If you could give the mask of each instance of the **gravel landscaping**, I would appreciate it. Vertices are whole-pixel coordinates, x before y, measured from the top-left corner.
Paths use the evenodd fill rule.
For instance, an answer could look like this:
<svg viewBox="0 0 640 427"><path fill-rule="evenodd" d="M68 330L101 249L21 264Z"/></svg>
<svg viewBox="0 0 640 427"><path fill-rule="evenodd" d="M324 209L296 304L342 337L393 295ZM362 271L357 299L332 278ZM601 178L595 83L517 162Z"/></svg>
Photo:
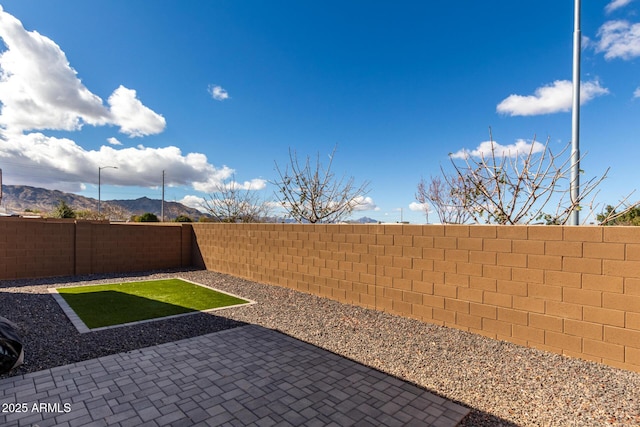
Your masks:
<svg viewBox="0 0 640 427"><path fill-rule="evenodd" d="M353 306L279 287L261 284L218 273L198 270L148 273L140 275L94 276L67 278L0 281L0 314L17 324L25 344L25 364L9 374L16 375L106 355L218 331L250 323L277 330L416 384L471 408L471 414L461 422L462 426L526 425L565 426L640 425L640 374L489 339L481 336ZM199 314L83 334L79 334L47 290L51 287L71 286L134 280L147 280L165 277L180 277L257 301L254 305L224 310L208 314Z"/></svg>

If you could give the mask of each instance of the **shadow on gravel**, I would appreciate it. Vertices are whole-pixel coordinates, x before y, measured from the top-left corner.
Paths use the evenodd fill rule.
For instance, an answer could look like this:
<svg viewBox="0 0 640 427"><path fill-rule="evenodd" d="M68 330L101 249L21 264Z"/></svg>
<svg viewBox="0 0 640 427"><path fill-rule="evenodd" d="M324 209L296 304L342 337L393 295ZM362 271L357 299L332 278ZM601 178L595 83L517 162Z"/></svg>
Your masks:
<svg viewBox="0 0 640 427"><path fill-rule="evenodd" d="M0 314L15 323L23 340L25 356L24 364L8 373L0 376L0 378L28 373L112 354L119 353L216 332L245 325L246 323L207 313L196 313L188 316L157 320L152 322L80 334L50 293L21 293L7 292L0 289ZM70 282L57 281L58 284ZM46 284L41 281L38 285Z"/></svg>
<svg viewBox="0 0 640 427"><path fill-rule="evenodd" d="M519 427L519 425L512 422L474 408L471 408L471 412L457 425L460 427L474 427L478 426L483 427Z"/></svg>
<svg viewBox="0 0 640 427"><path fill-rule="evenodd" d="M0 315L9 319L16 324L25 344L25 364L7 374L0 375L0 379L104 356L207 334L246 325L247 323L215 315L203 313L106 330L80 334L69 320L53 297L45 288L87 281L107 279L130 280L136 277L146 277L155 273L176 273L202 270L197 268L134 273L125 273L121 275L105 274L65 277L10 280L0 280ZM515 427L519 425L455 400L454 402L472 410L458 425L464 427L479 426L494 426ZM21 288L30 286L43 286L43 290L38 293L16 292L5 292L2 288ZM417 386L443 398L448 399L434 391Z"/></svg>

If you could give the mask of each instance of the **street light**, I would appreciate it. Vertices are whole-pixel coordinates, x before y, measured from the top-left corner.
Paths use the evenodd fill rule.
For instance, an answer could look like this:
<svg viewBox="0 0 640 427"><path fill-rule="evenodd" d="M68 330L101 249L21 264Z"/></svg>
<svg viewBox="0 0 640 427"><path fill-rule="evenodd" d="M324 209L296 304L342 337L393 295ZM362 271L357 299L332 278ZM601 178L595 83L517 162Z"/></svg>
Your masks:
<svg viewBox="0 0 640 427"><path fill-rule="evenodd" d="M105 166L97 168L99 172L98 175L98 188L99 192L98 197L98 211L99 217L101 214L101 170L104 169L108 168L119 169L115 166Z"/></svg>
<svg viewBox="0 0 640 427"><path fill-rule="evenodd" d="M581 30L580 28L581 0L575 0L574 7L574 29L573 52L573 94L572 117L572 140L571 163L570 197L573 204L579 199L580 149L579 151L580 122L580 67L581 45ZM570 225L579 225L579 213L578 206L574 206L570 218Z"/></svg>

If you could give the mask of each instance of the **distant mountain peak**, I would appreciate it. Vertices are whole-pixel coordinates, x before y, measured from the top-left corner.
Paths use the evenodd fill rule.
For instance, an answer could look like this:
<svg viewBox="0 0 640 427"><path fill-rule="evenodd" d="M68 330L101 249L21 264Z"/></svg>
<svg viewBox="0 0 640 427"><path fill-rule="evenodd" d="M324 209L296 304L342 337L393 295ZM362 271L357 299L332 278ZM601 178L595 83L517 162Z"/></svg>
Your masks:
<svg viewBox="0 0 640 427"><path fill-rule="evenodd" d="M60 191L21 185L2 185L3 195L0 207L0 212L17 213L32 212L46 214L54 210L61 200L68 204L71 208L77 211L86 210L98 212L98 203L96 199ZM162 201L158 199L151 199L145 196L134 200L101 200L101 209L114 208L120 211L127 219L132 215L138 215L148 212L152 213L160 217L162 208ZM171 220L180 215L188 216L194 220L207 215L195 209L176 202L165 201L164 206L165 220Z"/></svg>

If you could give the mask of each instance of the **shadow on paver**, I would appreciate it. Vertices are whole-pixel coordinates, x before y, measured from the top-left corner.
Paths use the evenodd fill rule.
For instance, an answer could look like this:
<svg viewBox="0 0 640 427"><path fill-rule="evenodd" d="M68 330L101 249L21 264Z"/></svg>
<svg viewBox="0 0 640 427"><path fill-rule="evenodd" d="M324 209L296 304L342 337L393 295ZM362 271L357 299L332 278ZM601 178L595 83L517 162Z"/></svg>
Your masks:
<svg viewBox="0 0 640 427"><path fill-rule="evenodd" d="M0 281L0 299L2 303L2 314L16 323L24 339L27 353L24 365L0 377L14 376L100 357L198 336L246 325L246 323L211 314L199 313L187 317L161 320L155 322L83 334L79 333L50 294L18 293L3 292L3 288L11 287L42 286L53 286L114 277L110 275L93 275L87 276L7 281ZM498 426L517 427L513 423L464 403L453 401L472 411L461 421L460 426ZM420 387L436 396L446 399L434 391ZM148 277L150 273L146 272L138 275ZM135 277L135 274L126 274L127 278Z"/></svg>
<svg viewBox="0 0 640 427"><path fill-rule="evenodd" d="M243 327L76 363L0 381L0 397L20 399L40 394L42 399L69 404L69 413L57 412L42 414L0 414L0 422L18 426L39 417L46 423L81 425L92 422L113 425L125 419L138 423L152 422L158 425L169 425L173 423L219 425L230 423L237 425L271 425L285 422L291 425L422 425L453 427L467 414L468 409L407 382L294 338L257 325Z"/></svg>
<svg viewBox="0 0 640 427"><path fill-rule="evenodd" d="M80 334L51 294L17 293L5 292L0 288L0 299L3 310L0 314L14 322L23 340L25 351L25 360L22 366L0 376L2 378L73 363L104 356L198 336L246 325L246 323L226 318L215 314L199 312L184 316L165 319Z"/></svg>
<svg viewBox="0 0 640 427"><path fill-rule="evenodd" d="M430 393L437 397L448 401L466 408L470 411L460 422L457 426L464 427L519 427L519 424L509 421L495 415L469 405L469 404L452 399L443 395L438 392L414 383L402 378L367 365L363 365L368 368L379 373L396 379L399 381L404 382ZM305 341L301 341L308 345L313 346L347 360L362 365L362 363L348 357L317 346L313 344ZM292 336L281 330L276 331L292 339L301 340Z"/></svg>

